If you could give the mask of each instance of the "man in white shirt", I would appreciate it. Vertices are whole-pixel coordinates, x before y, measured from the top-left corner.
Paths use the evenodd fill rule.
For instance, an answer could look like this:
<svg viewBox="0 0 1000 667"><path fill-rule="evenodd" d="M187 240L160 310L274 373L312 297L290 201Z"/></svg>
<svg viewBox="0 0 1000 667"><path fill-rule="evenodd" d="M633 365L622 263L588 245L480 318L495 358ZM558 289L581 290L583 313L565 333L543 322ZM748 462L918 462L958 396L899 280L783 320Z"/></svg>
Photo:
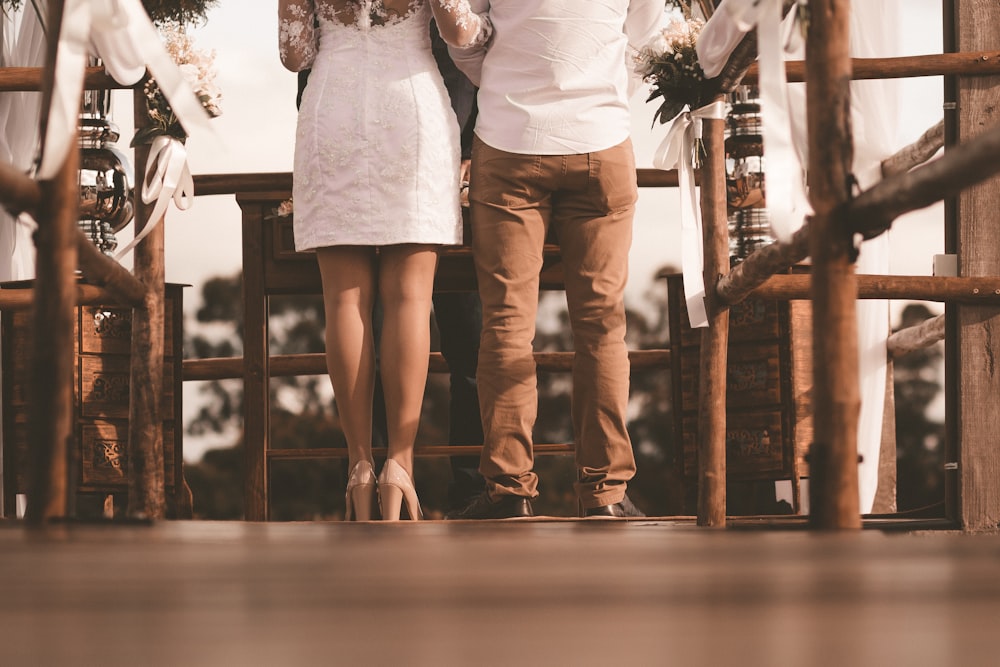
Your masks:
<svg viewBox="0 0 1000 667"><path fill-rule="evenodd" d="M453 58L479 89L470 192L473 248L484 318L478 369L479 390L485 440L480 465L488 489L463 509L447 516L458 519L532 517L531 499L537 496L537 477L533 470L532 430L537 412L536 370L532 352L543 245L550 231L560 245L575 348L572 413L578 473L576 489L583 516L642 516L626 496L627 484L636 471L626 420L630 368L625 340L626 321L623 299L637 190L634 156L629 136L629 64L635 52L652 38L662 21L666 0L470 0L474 12L488 14L495 32L486 49L452 49Z"/></svg>

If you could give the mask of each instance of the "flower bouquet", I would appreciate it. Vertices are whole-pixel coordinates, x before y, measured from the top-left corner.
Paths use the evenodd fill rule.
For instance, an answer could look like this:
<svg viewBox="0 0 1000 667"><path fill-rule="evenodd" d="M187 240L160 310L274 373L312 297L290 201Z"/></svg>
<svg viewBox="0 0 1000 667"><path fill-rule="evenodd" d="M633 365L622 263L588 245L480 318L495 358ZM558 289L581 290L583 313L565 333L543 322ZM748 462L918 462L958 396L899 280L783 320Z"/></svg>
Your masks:
<svg viewBox="0 0 1000 667"><path fill-rule="evenodd" d="M207 52L195 48L192 40L176 23L162 28L166 49L207 113L213 118L221 115L221 93L215 84L214 51ZM138 130L130 145L150 144L157 136L170 136L183 142L188 137L155 79L150 79L142 86L147 106L147 114L151 124Z"/></svg>
<svg viewBox="0 0 1000 667"><path fill-rule="evenodd" d="M695 110L712 100L712 96L706 85L706 77L699 63L696 49L697 39L705 22L700 19L690 17L683 20L674 20L636 55L636 72L654 87L646 101L662 100L654 116L654 122L666 123L674 119L686 105Z"/></svg>

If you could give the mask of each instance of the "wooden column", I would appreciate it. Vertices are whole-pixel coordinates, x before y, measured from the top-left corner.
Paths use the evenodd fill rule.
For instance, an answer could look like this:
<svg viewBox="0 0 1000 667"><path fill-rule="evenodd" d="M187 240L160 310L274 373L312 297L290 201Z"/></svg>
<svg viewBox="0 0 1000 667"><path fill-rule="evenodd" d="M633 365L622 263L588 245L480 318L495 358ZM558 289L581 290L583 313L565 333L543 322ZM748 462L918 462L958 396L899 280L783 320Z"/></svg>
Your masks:
<svg viewBox="0 0 1000 667"><path fill-rule="evenodd" d="M41 198L38 209L38 228L34 236L37 253L34 308L32 321L33 343L28 411L28 440L30 448L29 486L26 519L30 525L39 525L49 519L67 517L70 513L72 470L69 459L74 415L72 390L74 359L74 310L76 295L76 243L79 190L77 183L79 154L72 146L64 162L52 180L40 182ZM41 135L45 137L46 123L52 96L56 55L56 39L49 44L44 76ZM49 4L49 25L58 29L62 22L63 1L55 0ZM75 147L77 137L74 131L70 141Z"/></svg>
<svg viewBox="0 0 1000 667"><path fill-rule="evenodd" d="M724 120L708 119L703 122L703 140L706 153L701 171L701 203L703 227L704 271L709 327L702 330L699 383L698 452L698 525L723 528L726 524L726 415L727 359L729 335L729 309L717 297L715 288L720 278L728 272L729 260L724 134Z"/></svg>
<svg viewBox="0 0 1000 667"><path fill-rule="evenodd" d="M853 155L850 108L851 59L849 53L849 28L850 0L814 0L809 4L811 12L806 53L810 196L815 215L811 223L810 248L812 264L814 390L813 397L815 438L810 451L810 523L818 529L856 529L861 527L857 461L857 433L860 404L855 296L857 291L851 234L843 210L849 198L850 178Z"/></svg>
<svg viewBox="0 0 1000 667"><path fill-rule="evenodd" d="M153 206L144 203L139 195L149 150L148 145L139 145L135 149L136 185L134 230L137 234L148 225L160 222L134 249L133 273L146 288L145 305L134 309L132 321L128 453L128 515L134 518L161 519L166 517L166 502L162 429L162 401L164 382L164 226L162 221L146 220ZM136 88L134 95L135 128L139 129L148 125L145 100L141 88Z"/></svg>
<svg viewBox="0 0 1000 667"><path fill-rule="evenodd" d="M955 370L952 374L957 413L954 418L957 431L959 520L964 528L971 531L995 529L1000 521L1000 451L997 447L997 435L1000 431L1000 412L997 408L1000 391L1000 307L960 305L948 311L956 321ZM955 246L960 276L1000 276L1000 238L997 234L997 211L1000 206L1000 178L995 177L962 192L958 198ZM959 77L957 84L957 130L959 143L974 142L977 134L1000 124L1000 76ZM1000 25L1000 5L993 0L954 0L956 47L962 52L983 48L995 48Z"/></svg>

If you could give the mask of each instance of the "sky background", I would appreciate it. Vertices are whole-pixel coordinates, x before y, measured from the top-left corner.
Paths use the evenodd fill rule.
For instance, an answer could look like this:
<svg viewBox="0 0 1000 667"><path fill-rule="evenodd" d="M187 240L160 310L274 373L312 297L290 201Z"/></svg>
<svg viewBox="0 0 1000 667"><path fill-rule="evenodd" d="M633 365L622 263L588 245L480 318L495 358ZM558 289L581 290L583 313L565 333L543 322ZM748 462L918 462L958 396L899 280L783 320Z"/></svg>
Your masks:
<svg viewBox="0 0 1000 667"><path fill-rule="evenodd" d="M281 66L277 48L277 2L273 0L223 0L209 15L207 23L190 30L198 48L216 51L217 83L223 94L223 115L212 120L214 135L195 135L188 140L189 163L193 174L276 172L291 171L296 117L295 103L296 77ZM194 328L193 314L200 304L200 287L208 278L233 275L241 270L241 217L233 195L196 197L192 208L182 212L171 206L166 219L166 280L192 286L185 291L186 327ZM662 267L680 267L678 198L675 189L640 189L626 299L629 306L644 311L652 299L662 299L665 291L654 277ZM930 275L933 255L943 252L942 207L937 205L897 220L892 232L890 273L905 275ZM942 81L940 77L900 80L899 147L912 142L942 118ZM906 12L901 18L901 55L942 53L940 0L906 0ZM650 167L654 151L666 132L665 126L650 127L654 105L647 105L642 90L633 99L633 138L638 167ZM122 131L121 147L125 148L132 133L131 91L118 91L114 98L112 118ZM196 462L207 447L233 444L233 433L216 438L185 438L185 459ZM185 414L191 415L197 407L198 383L184 383ZM131 237L132 224L118 236L122 247ZM131 256L122 261L131 268Z"/></svg>

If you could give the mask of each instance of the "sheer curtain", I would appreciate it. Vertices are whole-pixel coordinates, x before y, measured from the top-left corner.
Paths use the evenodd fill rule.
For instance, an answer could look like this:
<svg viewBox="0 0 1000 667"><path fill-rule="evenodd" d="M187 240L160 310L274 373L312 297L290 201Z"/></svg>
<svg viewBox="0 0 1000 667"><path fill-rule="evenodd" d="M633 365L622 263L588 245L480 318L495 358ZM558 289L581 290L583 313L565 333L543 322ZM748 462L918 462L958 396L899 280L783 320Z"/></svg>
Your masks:
<svg viewBox="0 0 1000 667"><path fill-rule="evenodd" d="M0 117L6 120L0 131L0 159L26 173L30 172L36 156L41 95L37 92L1 92L0 97ZM1 17L3 33L0 49L0 65L15 67L42 66L45 54L45 36L35 8L44 15L47 11L47 0L26 0L18 11ZM35 222L25 214L16 219L0 207L0 281L34 278L35 253L31 235Z"/></svg>
<svg viewBox="0 0 1000 667"><path fill-rule="evenodd" d="M858 432L858 449L862 459L859 469L860 510L864 513L871 513L877 489L887 369L886 341L890 328L888 300L858 300L857 310L861 407ZM896 130L899 124L899 84L894 80L869 80L852 82L851 100L854 159L852 169L861 189L867 189L881 179L881 161L901 148ZM852 57L873 58L898 56L901 52L898 28L902 14L902 0L859 1L853 2L850 23ZM701 35L697 49L703 67L710 76L719 72L734 48L764 6L754 0L723 0ZM806 165L808 145L806 114L805 84L788 84L789 113L793 143ZM889 234L885 233L862 244L857 265L858 274L887 274L889 270ZM794 19L794 13L787 16L784 34L790 35L792 43L786 45L786 58L799 61L806 54L800 31L786 23Z"/></svg>
<svg viewBox="0 0 1000 667"><path fill-rule="evenodd" d="M886 391L887 359L886 341L890 330L889 302L885 300L857 300L857 313L859 364L859 387L861 399L858 433L858 449L862 459L859 469L859 496L861 513L871 513L878 484L878 469ZM853 173L863 191L881 180L881 162L901 148L898 135L900 86L895 79L854 81L851 85L852 130L854 143ZM876 58L899 56L901 51L898 30L902 9L902 0L881 0L877 2L852 2L850 52L854 58ZM856 267L858 274L889 274L889 231L862 244ZM790 84L789 89L795 138L803 156L807 154L805 84ZM800 45L798 53L788 54L793 59L804 57L804 48Z"/></svg>

